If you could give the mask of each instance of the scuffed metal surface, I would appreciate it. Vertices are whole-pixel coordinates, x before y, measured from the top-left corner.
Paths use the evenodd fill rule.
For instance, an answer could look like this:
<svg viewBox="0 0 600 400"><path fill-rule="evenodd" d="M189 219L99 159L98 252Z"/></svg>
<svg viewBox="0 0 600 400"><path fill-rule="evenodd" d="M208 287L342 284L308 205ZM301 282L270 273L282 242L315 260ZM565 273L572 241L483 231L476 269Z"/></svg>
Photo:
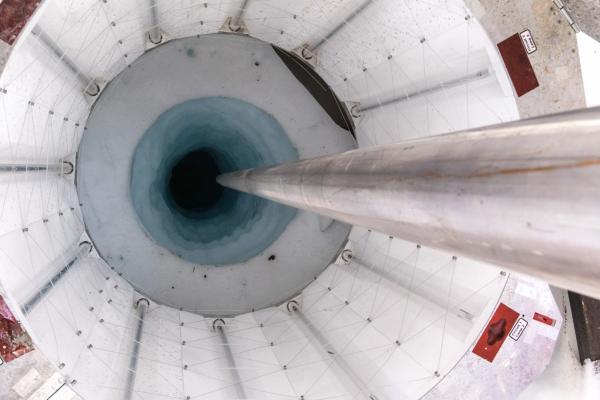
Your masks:
<svg viewBox="0 0 600 400"><path fill-rule="evenodd" d="M592 108L447 135L355 150L262 169L239 171L218 176L218 181L225 186L393 236L508 268L593 297L600 297L600 273L597 268L600 213L598 176L600 139L597 134L600 110Z"/></svg>

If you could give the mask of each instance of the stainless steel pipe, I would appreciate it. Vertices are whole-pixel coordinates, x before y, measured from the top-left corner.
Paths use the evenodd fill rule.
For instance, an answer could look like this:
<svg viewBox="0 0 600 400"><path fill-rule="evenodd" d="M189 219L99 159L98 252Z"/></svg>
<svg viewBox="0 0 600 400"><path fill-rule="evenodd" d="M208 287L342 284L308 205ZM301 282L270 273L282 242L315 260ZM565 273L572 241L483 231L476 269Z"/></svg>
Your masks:
<svg viewBox="0 0 600 400"><path fill-rule="evenodd" d="M349 24L369 6L375 2L372 0L366 0L362 3L354 10L340 22L336 25L327 33L322 36L319 41L314 44L308 46L307 49L314 53L314 52L328 41L340 31L344 27Z"/></svg>
<svg viewBox="0 0 600 400"><path fill-rule="evenodd" d="M245 12L248 5L249 0L242 0L242 1L238 10L235 16L231 18L230 22L229 27L233 32L237 32L241 30L242 26L243 17Z"/></svg>
<svg viewBox="0 0 600 400"><path fill-rule="evenodd" d="M8 163L0 162L0 173L19 173L24 172L28 173L35 172L52 172L57 173L62 176L71 174L74 170L74 167L72 163L68 161L60 161L56 162L50 162L45 164L41 163L26 163L22 162L12 163Z"/></svg>
<svg viewBox="0 0 600 400"><path fill-rule="evenodd" d="M292 299L287 305L288 311L297 318L293 319L295 323L299 324L302 329L307 332L309 341L314 341L325 355L330 356L330 361L326 362L328 365L327 370L335 364L346 380L344 386L351 385L355 386L357 392L351 399L357 399L361 398L373 400L377 400L377 397L371 393L370 389L344 358L342 354L337 352L334 348L332 344L318 327L314 325L310 319L305 315L296 301ZM348 351L345 345L344 350Z"/></svg>
<svg viewBox="0 0 600 400"><path fill-rule="evenodd" d="M73 72L80 82L83 88L85 93L91 96L97 96L101 89L96 81L82 72L75 62L66 53L40 26L36 25L33 29L31 33L39 39L41 43L49 49L57 58L61 62L70 70Z"/></svg>
<svg viewBox="0 0 600 400"><path fill-rule="evenodd" d="M380 100L358 105L354 111L360 114L373 110L378 109L401 102L418 98L441 91L448 90L470 84L490 77L490 73L489 70L480 70L480 71L458 78L410 93L407 93L387 99Z"/></svg>
<svg viewBox="0 0 600 400"><path fill-rule="evenodd" d="M85 241L80 243L77 247L74 247L73 253L65 257L61 257L61 261L65 258L68 260L43 286L36 290L36 292L25 301L21 307L23 314L26 315L30 313L50 292L58 282L62 280L74 265L80 260L88 255L92 251L92 246L90 242Z"/></svg>
<svg viewBox="0 0 600 400"><path fill-rule="evenodd" d="M487 298L477 291L465 297L465 293L471 293L468 289L461 287L459 283L454 282L452 291L448 293L447 284L443 279L410 265L395 261L396 268L386 269L384 265L377 265L352 253L351 263L367 270L390 284L394 285L401 291L409 292L442 309L446 309L451 313L466 321L472 322L473 318L481 313ZM450 262L455 264L457 260L453 258Z"/></svg>
<svg viewBox="0 0 600 400"><path fill-rule="evenodd" d="M160 26L157 0L149 0L150 8L150 28L148 32L148 38L150 42L154 44L158 44L162 42L163 38L162 32Z"/></svg>
<svg viewBox="0 0 600 400"><path fill-rule="evenodd" d="M422 139L411 140L392 145L367 148L262 169L239 171L219 176L218 181L225 186L408 240L505 267L510 270L538 277L552 284L600 299L600 108L593 108Z"/></svg>
<svg viewBox="0 0 600 400"><path fill-rule="evenodd" d="M224 330L225 323L222 319L218 319L213 322L213 327L218 333L224 351L231 377L236 393L236 399L246 399L247 397L243 386L243 382L238 370L235 359L234 355L231 349L231 345Z"/></svg>
<svg viewBox="0 0 600 400"><path fill-rule="evenodd" d="M140 352L146 313L150 305L149 299L141 298L136 301L135 306L137 313L136 317L137 321L135 335L132 347L132 352L131 352L125 385L124 396L124 400L132 400L133 398L139 358Z"/></svg>

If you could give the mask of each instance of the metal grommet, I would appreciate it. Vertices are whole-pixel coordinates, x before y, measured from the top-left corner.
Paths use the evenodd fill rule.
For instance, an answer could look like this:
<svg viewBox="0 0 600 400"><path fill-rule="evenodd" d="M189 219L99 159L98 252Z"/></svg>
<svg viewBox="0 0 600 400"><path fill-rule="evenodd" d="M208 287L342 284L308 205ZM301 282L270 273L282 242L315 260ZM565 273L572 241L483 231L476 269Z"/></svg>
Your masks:
<svg viewBox="0 0 600 400"><path fill-rule="evenodd" d="M136 301L135 306L136 310L138 308L140 303L143 302L145 302L148 308L150 305L150 301L146 298L141 298Z"/></svg>
<svg viewBox="0 0 600 400"><path fill-rule="evenodd" d="M345 262L350 263L353 257L352 250L348 249L344 249L341 254L341 259Z"/></svg>
<svg viewBox="0 0 600 400"><path fill-rule="evenodd" d="M100 87L97 82L93 81L85 88L85 93L90 96L94 97L98 95L100 92Z"/></svg>
<svg viewBox="0 0 600 400"><path fill-rule="evenodd" d="M303 47L301 51L301 53L302 57L306 60L310 60L314 58L314 56L307 47Z"/></svg>
<svg viewBox="0 0 600 400"><path fill-rule="evenodd" d="M157 45L163 42L164 38L162 33L161 33L159 38L158 41L153 40L151 32L148 32L148 41L153 44Z"/></svg>
<svg viewBox="0 0 600 400"><path fill-rule="evenodd" d="M300 309L300 307L297 301L293 300L292 300L288 302L286 306L287 309L289 313L296 311Z"/></svg>
<svg viewBox="0 0 600 400"><path fill-rule="evenodd" d="M90 246L88 251L88 255L92 251L93 247L91 243L92 242L87 241L83 241L79 243L79 246L80 248L86 245L88 245Z"/></svg>
<svg viewBox="0 0 600 400"><path fill-rule="evenodd" d="M74 166L72 162L68 161L63 161L63 175L68 175L73 173L74 171Z"/></svg>
<svg viewBox="0 0 600 400"><path fill-rule="evenodd" d="M232 27L232 20L230 19L228 23L228 25L229 29L233 32L239 32L241 30L242 26L240 25L236 27L237 28Z"/></svg>
<svg viewBox="0 0 600 400"><path fill-rule="evenodd" d="M225 325L226 324L224 320L222 318L218 318L213 321L212 326L213 330L216 330L217 328L222 329Z"/></svg>

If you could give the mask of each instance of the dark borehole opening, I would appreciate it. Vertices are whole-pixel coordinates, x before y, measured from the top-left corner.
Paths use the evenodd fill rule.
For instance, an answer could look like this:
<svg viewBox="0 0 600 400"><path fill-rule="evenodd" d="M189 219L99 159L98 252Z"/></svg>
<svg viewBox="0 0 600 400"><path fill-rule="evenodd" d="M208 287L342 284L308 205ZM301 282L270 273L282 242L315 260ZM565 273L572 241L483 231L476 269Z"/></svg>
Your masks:
<svg viewBox="0 0 600 400"><path fill-rule="evenodd" d="M216 178L220 173L219 169L215 160L210 152L205 149L200 149L188 153L175 164L172 169L169 181L169 187L170 193L175 203L182 209L186 211L199 212L205 211L217 203L222 195L224 188L216 182Z"/></svg>

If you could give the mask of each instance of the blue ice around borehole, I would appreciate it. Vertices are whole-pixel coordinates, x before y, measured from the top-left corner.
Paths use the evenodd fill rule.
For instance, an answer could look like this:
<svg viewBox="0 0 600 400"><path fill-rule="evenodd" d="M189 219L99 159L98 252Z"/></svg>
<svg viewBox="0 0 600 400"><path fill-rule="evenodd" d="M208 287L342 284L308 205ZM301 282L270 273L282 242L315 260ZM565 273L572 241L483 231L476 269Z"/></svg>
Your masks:
<svg viewBox="0 0 600 400"><path fill-rule="evenodd" d="M198 208L181 207L170 186L172 170L190 153L209 154L219 173L296 161L299 155L281 125L269 114L253 105L237 99L221 97L205 97L181 103L162 113L146 132L137 146L132 163L130 189L133 204L139 219L148 235L161 245L182 258L191 262L206 265L225 265L243 262L257 255L273 243L283 232L298 212L293 208L233 190L219 187L222 193L215 195L218 199L208 207ZM184 189L195 189L191 181Z"/></svg>

